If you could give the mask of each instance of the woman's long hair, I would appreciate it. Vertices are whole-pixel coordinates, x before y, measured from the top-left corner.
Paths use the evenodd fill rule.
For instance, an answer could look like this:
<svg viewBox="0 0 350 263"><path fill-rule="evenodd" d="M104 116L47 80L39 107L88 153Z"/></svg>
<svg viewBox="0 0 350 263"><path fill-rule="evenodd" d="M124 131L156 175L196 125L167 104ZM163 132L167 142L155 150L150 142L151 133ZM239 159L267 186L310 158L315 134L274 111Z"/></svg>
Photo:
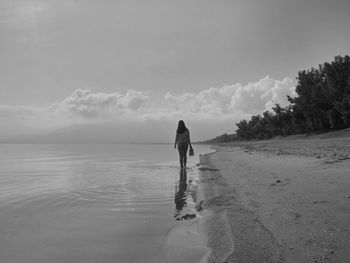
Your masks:
<svg viewBox="0 0 350 263"><path fill-rule="evenodd" d="M180 120L178 123L177 133L179 134L184 133L187 129L183 120Z"/></svg>

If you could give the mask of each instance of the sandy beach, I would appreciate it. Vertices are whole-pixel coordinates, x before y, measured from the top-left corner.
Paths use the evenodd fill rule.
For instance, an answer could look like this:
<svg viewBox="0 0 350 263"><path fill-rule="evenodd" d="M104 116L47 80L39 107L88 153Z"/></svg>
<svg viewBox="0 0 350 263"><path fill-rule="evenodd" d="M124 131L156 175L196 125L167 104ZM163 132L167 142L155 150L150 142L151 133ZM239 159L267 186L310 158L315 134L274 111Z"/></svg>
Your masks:
<svg viewBox="0 0 350 263"><path fill-rule="evenodd" d="M202 172L197 200L197 210L203 214L202 226L207 238L207 244L210 250L206 262L301 262L349 262L350 254L350 181L349 171L350 163L349 157L350 139L347 131L324 135L306 136L257 142L241 143L233 143L213 146L217 152L201 157L199 168Z"/></svg>

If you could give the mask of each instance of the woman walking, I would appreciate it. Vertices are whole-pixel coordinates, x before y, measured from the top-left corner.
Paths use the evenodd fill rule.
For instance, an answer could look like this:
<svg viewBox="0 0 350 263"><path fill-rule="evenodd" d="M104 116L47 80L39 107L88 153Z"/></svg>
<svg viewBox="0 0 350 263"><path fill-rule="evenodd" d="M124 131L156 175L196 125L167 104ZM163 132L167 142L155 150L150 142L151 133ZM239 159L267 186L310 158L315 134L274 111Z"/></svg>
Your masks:
<svg viewBox="0 0 350 263"><path fill-rule="evenodd" d="M187 154L188 146L190 146L190 151L194 152L193 151L193 150L190 139L190 133L188 129L187 129L183 120L178 121L178 127L176 131L175 143L174 148L177 146L179 154L180 163L181 169L186 169L187 159Z"/></svg>

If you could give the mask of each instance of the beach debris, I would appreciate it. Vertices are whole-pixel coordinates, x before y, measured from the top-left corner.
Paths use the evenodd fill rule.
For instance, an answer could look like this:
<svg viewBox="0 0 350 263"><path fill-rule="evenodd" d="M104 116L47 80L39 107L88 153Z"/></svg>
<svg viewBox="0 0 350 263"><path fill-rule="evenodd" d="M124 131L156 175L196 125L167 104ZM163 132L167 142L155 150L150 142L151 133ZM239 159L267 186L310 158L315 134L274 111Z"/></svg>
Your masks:
<svg viewBox="0 0 350 263"><path fill-rule="evenodd" d="M198 169L198 170L203 171L219 171L219 169L208 167L201 167L199 168Z"/></svg>
<svg viewBox="0 0 350 263"><path fill-rule="evenodd" d="M279 183L281 183L281 181L282 180L278 179L273 183L269 185L272 186L274 186L278 184Z"/></svg>
<svg viewBox="0 0 350 263"><path fill-rule="evenodd" d="M196 214L185 214L185 215L180 217L180 216L176 218L177 221L186 220L188 220L196 218Z"/></svg>

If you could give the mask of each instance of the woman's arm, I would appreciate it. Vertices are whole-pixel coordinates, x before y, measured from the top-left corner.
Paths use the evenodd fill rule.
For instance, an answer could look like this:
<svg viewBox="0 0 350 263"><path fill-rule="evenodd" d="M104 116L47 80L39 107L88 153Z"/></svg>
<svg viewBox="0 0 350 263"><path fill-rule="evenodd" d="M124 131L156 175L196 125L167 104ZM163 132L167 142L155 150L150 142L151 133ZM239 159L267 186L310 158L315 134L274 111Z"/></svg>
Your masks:
<svg viewBox="0 0 350 263"><path fill-rule="evenodd" d="M177 132L176 134L174 146L175 149L176 147L176 145L178 140L178 136L179 136Z"/></svg>

